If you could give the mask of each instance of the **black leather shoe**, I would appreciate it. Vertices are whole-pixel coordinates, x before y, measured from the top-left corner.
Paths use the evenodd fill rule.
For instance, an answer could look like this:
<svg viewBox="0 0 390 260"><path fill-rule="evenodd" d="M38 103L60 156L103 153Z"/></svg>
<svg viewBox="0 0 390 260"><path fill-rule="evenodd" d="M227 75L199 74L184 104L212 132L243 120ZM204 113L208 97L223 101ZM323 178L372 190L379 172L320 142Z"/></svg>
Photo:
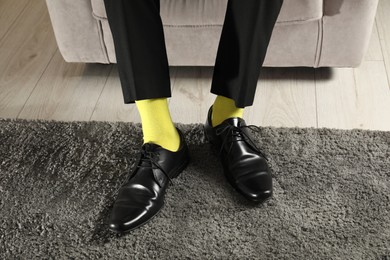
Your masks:
<svg viewBox="0 0 390 260"><path fill-rule="evenodd" d="M111 214L109 222L109 229L115 232L120 233L130 231L140 226L148 221L160 211L164 204L164 197L169 183L185 169L190 160L189 151L182 132L177 127L180 137L180 147L178 151L173 152L153 143L146 143L142 145L139 159L136 167L119 189Z"/></svg>
<svg viewBox="0 0 390 260"><path fill-rule="evenodd" d="M271 172L267 162L267 157L256 146L250 133L248 128L259 127L252 125L247 126L244 119L237 117L228 118L219 125L213 128L211 119L212 111L212 105L209 109L207 118L204 129L206 137L213 147L219 151L218 155L223 166L224 173L228 181L238 192L251 201L259 202L263 202L271 198L273 193Z"/></svg>

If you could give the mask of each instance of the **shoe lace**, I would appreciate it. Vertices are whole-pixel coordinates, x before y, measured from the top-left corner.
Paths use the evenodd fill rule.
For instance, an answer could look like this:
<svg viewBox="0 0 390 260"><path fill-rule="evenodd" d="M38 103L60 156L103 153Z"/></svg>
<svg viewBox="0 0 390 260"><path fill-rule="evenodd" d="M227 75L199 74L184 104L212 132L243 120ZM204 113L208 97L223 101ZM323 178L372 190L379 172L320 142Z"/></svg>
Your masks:
<svg viewBox="0 0 390 260"><path fill-rule="evenodd" d="M231 137L229 141L231 143L228 151L228 155L230 152L234 141L232 137L235 136L242 137L241 141L242 140L244 141L260 154L268 161L269 161L267 157L256 145L252 140L250 137L243 129L246 128L250 129L254 131L259 131L262 129L261 128L255 125L251 125L237 126L229 124L224 125L226 126L217 129L216 131L216 135L221 135L225 132L227 132L227 134L221 146L221 148L219 152L219 156L221 155L223 148L225 144L229 138L227 137Z"/></svg>
<svg viewBox="0 0 390 260"><path fill-rule="evenodd" d="M140 159L141 161L142 162L137 165L137 168L145 167L148 168L156 169L156 168L161 170L165 176L169 179L170 182L173 186L173 181L171 177L166 173L162 167L158 162L158 156L159 156L158 152L148 150L149 146L147 143L142 146ZM146 162L146 165L143 163Z"/></svg>

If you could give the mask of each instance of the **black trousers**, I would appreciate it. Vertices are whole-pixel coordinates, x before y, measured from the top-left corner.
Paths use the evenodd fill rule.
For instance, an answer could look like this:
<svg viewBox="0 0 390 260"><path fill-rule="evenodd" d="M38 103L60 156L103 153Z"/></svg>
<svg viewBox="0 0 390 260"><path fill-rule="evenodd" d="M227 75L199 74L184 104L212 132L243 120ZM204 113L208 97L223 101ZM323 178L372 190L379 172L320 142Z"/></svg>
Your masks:
<svg viewBox="0 0 390 260"><path fill-rule="evenodd" d="M160 15L160 0L104 0L108 21L113 37L119 75L125 104L133 103L137 100L154 98L171 97L171 88L168 62L162 21ZM253 104L257 83L273 29L284 0L228 0L225 18L217 53L210 92L217 95L221 95L235 100L236 106L242 108Z"/></svg>

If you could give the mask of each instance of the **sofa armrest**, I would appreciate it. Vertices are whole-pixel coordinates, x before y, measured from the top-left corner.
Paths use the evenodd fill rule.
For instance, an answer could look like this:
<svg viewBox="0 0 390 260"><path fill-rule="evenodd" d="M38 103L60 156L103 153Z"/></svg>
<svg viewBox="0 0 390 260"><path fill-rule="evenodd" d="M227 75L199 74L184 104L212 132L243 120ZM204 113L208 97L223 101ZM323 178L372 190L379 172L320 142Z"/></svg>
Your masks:
<svg viewBox="0 0 390 260"><path fill-rule="evenodd" d="M80 62L81 60L85 62L90 62L109 63L102 37L102 33L100 21L93 18L91 0L78 0L76 5L74 1L54 0L45 0L48 8L51 21L58 46L62 55L67 62Z"/></svg>
<svg viewBox="0 0 390 260"><path fill-rule="evenodd" d="M321 41L322 43L318 66L324 66L333 67L344 66L346 60L350 61L350 66L356 67L360 65L368 48L370 40L378 4L378 0L324 0L324 14L322 22L322 30Z"/></svg>

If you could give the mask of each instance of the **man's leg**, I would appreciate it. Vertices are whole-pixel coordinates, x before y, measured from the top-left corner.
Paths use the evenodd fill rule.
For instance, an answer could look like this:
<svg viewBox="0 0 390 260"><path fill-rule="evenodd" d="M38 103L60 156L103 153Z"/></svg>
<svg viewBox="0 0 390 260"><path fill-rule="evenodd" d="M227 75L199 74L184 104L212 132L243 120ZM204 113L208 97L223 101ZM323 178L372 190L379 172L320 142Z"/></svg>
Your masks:
<svg viewBox="0 0 390 260"><path fill-rule="evenodd" d="M230 116L242 116L243 108L252 105L260 72L266 53L273 29L282 6L283 0L229 0L228 3L223 27L218 49L211 88L211 93L218 95L215 102L213 122L216 126Z"/></svg>
<svg viewBox="0 0 390 260"><path fill-rule="evenodd" d="M110 229L116 232L127 232L139 227L147 222L160 211L164 204L164 196L170 180L178 176L185 168L189 162L189 152L182 132L174 126L169 111L167 99L171 95L169 69L162 23L159 11L159 0L104 0L109 24L112 32L115 48L120 79L125 103L136 103L139 112L141 117L144 140L138 161L129 175L118 191L117 197L111 212L109 223Z"/></svg>
<svg viewBox="0 0 390 260"><path fill-rule="evenodd" d="M271 198L273 193L272 176L265 154L257 147L249 129L257 126L247 126L245 121L242 117L244 107L252 105L259 75L271 35L281 7L283 0L229 0L215 64L211 92L218 95L214 103L209 109L206 122L204 126L205 134L210 143L217 147L225 175L230 184L239 192L248 199L257 202L263 202Z"/></svg>
<svg viewBox="0 0 390 260"><path fill-rule="evenodd" d="M163 27L160 15L160 4L159 0L104 0L107 16L114 42L119 75L123 91L124 103L133 103L138 100L154 98L171 97L169 66L166 51Z"/></svg>
<svg viewBox="0 0 390 260"><path fill-rule="evenodd" d="M180 139L172 121L168 105L167 98L171 96L170 76L162 21L160 15L160 4L159 0L104 0L106 11L113 38L116 54L118 68L124 100L124 103L135 103L140 114L142 123L144 143L149 142L158 144L169 150L174 151L178 149Z"/></svg>

